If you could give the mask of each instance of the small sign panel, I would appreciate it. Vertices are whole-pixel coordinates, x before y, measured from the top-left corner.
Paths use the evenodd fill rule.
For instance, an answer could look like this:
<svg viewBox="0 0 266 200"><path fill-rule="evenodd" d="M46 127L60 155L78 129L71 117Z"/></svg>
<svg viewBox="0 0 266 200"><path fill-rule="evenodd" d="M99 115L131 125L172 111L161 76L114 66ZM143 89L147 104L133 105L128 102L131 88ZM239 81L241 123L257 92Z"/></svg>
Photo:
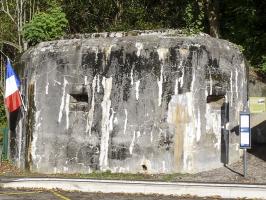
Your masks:
<svg viewBox="0 0 266 200"><path fill-rule="evenodd" d="M240 112L240 148L251 148L251 140L250 123L250 113L244 112Z"/></svg>
<svg viewBox="0 0 266 200"><path fill-rule="evenodd" d="M253 113L257 113L266 112L266 98L264 97L249 97L249 104L250 112Z"/></svg>

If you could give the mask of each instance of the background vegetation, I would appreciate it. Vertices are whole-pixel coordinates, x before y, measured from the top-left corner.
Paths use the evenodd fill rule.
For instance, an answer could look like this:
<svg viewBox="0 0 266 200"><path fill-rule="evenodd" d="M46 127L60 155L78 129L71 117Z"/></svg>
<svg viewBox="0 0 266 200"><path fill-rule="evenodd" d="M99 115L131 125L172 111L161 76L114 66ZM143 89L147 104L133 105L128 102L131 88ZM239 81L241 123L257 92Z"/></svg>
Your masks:
<svg viewBox="0 0 266 200"><path fill-rule="evenodd" d="M188 34L200 32L204 32L214 37L226 39L239 45L253 68L265 74L266 72L266 0L201 0L0 0L0 50L2 51L14 60L17 57L30 46L39 42L56 39L65 34L83 33L109 31L125 31L135 29L148 29L169 28L182 29Z"/></svg>

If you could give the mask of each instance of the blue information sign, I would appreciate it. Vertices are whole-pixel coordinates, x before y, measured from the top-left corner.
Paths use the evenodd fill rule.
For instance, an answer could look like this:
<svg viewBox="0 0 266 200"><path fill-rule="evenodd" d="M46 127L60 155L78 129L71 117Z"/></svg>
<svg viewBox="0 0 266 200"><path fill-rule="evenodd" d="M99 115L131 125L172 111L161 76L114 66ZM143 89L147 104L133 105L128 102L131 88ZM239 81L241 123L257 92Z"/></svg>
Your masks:
<svg viewBox="0 0 266 200"><path fill-rule="evenodd" d="M240 148L244 149L251 148L251 139L250 122L250 113L246 112L240 112L240 129L239 127L240 133Z"/></svg>

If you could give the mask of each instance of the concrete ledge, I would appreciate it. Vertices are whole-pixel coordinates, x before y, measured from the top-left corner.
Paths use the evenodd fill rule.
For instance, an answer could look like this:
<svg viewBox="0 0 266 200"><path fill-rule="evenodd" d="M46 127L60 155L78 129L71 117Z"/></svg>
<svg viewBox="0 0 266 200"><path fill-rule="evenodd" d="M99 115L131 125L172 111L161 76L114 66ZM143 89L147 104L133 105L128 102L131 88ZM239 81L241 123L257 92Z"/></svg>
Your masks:
<svg viewBox="0 0 266 200"><path fill-rule="evenodd" d="M201 197L215 196L219 196L223 198L249 198L253 199L255 198L266 199L266 185L233 184L224 184L202 183L193 183L179 182L175 183L163 182L130 181L108 180L77 179L70 179L48 178L23 178L19 179L15 179L1 183L1 187L6 188L36 188L55 189L55 188L68 191L93 192L114 193L133 193L152 194L173 195L177 196L186 195L193 195Z"/></svg>

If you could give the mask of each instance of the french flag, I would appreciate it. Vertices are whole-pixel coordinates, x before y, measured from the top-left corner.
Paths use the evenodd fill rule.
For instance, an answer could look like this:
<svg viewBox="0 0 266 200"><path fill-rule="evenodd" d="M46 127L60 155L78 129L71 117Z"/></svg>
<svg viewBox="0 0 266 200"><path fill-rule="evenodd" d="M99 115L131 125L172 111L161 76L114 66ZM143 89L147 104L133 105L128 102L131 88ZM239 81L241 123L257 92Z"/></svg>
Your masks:
<svg viewBox="0 0 266 200"><path fill-rule="evenodd" d="M15 73L12 67L9 58L7 61L6 69L5 96L5 103L7 108L9 112L12 112L18 109L22 104L21 98L19 90L20 85L20 81L16 74Z"/></svg>

